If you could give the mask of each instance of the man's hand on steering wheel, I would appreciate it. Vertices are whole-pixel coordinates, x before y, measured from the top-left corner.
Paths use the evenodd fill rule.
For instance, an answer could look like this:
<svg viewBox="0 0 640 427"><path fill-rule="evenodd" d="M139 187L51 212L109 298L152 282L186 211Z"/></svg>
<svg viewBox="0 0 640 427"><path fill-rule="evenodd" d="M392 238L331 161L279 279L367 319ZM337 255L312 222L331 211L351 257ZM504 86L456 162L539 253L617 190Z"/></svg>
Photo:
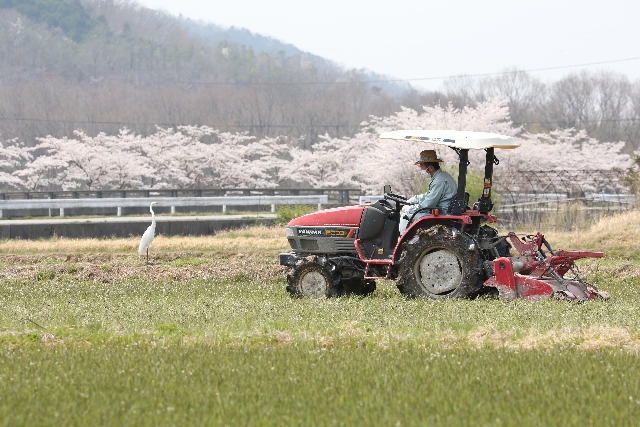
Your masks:
<svg viewBox="0 0 640 427"><path fill-rule="evenodd" d="M392 193L384 193L384 198L388 200L391 200L401 205L407 205L411 204L407 198L403 196Z"/></svg>

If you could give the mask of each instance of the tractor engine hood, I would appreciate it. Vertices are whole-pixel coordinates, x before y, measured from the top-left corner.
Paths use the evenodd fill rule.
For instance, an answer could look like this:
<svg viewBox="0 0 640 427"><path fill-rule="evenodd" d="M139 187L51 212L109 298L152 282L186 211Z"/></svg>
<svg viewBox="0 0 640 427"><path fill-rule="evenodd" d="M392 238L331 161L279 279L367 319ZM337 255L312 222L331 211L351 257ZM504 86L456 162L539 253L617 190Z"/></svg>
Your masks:
<svg viewBox="0 0 640 427"><path fill-rule="evenodd" d="M287 226L306 226L310 227L325 226L359 227L364 206L349 206L345 207L342 207L324 210L305 215L294 219L289 222Z"/></svg>

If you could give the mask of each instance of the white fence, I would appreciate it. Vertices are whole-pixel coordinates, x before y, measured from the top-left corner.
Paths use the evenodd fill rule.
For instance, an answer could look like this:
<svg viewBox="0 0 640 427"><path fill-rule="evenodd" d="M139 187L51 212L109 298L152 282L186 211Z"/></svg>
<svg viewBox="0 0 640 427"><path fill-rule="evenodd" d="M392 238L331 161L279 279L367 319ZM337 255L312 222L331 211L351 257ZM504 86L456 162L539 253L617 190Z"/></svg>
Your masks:
<svg viewBox="0 0 640 427"><path fill-rule="evenodd" d="M587 203L599 203L625 205L631 205L635 204L636 199L635 195L623 193L621 194L599 193L586 194L582 197L570 197L565 193L539 193L535 194L519 193L502 195L502 203L499 208L502 210L513 208L527 206L542 205L549 204L554 205L565 204L569 202L581 201Z"/></svg>
<svg viewBox="0 0 640 427"><path fill-rule="evenodd" d="M180 197L110 198L72 199L38 199L16 200L0 200L0 219L4 210L56 209L60 209L60 216L64 218L64 208L117 208L117 215L120 216L122 207L148 207L151 202L157 202L159 206L171 206L171 213L175 213L175 207L192 206L222 206L222 210L225 214L228 206L271 206L271 211L275 212L275 205L312 204L317 204L319 210L322 205L328 203L328 195L305 195L301 196L241 196L219 197Z"/></svg>

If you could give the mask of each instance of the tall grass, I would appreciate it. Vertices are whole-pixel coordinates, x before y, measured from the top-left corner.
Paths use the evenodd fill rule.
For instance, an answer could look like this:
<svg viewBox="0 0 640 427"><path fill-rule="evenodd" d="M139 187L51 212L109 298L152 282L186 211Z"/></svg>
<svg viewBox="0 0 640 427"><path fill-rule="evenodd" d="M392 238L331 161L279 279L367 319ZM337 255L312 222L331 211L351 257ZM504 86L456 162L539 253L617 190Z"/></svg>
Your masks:
<svg viewBox="0 0 640 427"><path fill-rule="evenodd" d="M616 351L585 353L574 350L518 353L502 351L444 350L432 347L399 346L388 349L372 349L353 346L330 349L307 346L255 349L225 349L197 346L129 346L107 344L94 346L0 348L0 423L7 425L118 425L154 426L163 425L332 426L336 425L397 426L457 426L480 425L533 426L634 425L640 417L640 385L635 374L640 368L640 358Z"/></svg>
<svg viewBox="0 0 640 427"><path fill-rule="evenodd" d="M640 259L640 211L635 210L604 217L585 229L579 229L571 231L555 231L547 232L548 239L556 248L597 250L604 251L606 256L613 257L618 257L635 260Z"/></svg>
<svg viewBox="0 0 640 427"><path fill-rule="evenodd" d="M610 206L587 206L583 203L578 201L563 203L556 205L550 204L548 208L542 209L533 205L521 207L512 211L501 212L493 213L498 216L504 224L511 228L526 230L538 229L545 230L572 231L584 231L596 224L602 219L609 217L623 215L629 212L620 207Z"/></svg>
<svg viewBox="0 0 640 427"><path fill-rule="evenodd" d="M277 207L276 211L276 215L275 224L278 226L286 225L288 223L293 219L313 212L313 210L310 206L306 205L282 205Z"/></svg>
<svg viewBox="0 0 640 427"><path fill-rule="evenodd" d="M278 227L255 226L242 229L223 231L210 236L176 236L170 237L158 235L151 244L150 253L159 253L189 251L214 252L227 251L242 251L247 252L280 250L287 245L283 229ZM0 241L0 254L31 254L54 253L125 253L136 254L140 239L141 238L82 239L59 238L36 240L22 240L16 239Z"/></svg>

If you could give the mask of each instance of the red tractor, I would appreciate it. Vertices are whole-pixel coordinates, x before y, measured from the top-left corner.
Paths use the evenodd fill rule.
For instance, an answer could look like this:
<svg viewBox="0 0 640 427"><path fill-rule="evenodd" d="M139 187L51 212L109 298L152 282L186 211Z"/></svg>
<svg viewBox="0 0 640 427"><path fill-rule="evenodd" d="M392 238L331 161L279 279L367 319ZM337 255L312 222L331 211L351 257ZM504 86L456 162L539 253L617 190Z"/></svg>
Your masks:
<svg viewBox="0 0 640 427"><path fill-rule="evenodd" d="M603 257L603 252L553 250L541 233L520 237L512 232L501 236L493 226L498 219L490 213L493 207L491 196L493 166L500 164L494 153L496 148L513 149L520 146L513 138L494 134L473 132L408 130L382 133L381 138L385 139L422 141L447 146L455 150L459 158L458 193L445 214L431 208L425 208L429 214L412 221L404 234L399 236L400 209L407 204L407 198L391 192L390 186L385 186L383 198L369 205L344 207L320 211L294 219L286 226L286 235L293 252L280 254L280 265L289 266L287 290L296 297L330 297L345 294L368 295L376 289L375 281L381 279L395 280L399 291L408 297L463 298L488 293L509 299L550 297L572 300L584 300L609 297L606 292L600 291L580 278L573 261L587 257ZM482 195L471 209L468 205L469 194L465 192L469 149L481 149L486 151L484 187ZM570 271L571 278L564 277Z"/></svg>

